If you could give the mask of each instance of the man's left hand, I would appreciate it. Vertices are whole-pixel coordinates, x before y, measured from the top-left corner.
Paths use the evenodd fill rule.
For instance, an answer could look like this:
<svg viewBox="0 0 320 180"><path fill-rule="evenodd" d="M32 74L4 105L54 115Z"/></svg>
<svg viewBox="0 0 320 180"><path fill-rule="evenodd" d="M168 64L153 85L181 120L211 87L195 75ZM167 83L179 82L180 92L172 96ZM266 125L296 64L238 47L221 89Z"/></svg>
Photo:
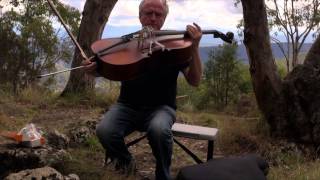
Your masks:
<svg viewBox="0 0 320 180"><path fill-rule="evenodd" d="M198 46L199 48L199 43L202 36L202 31L200 27L200 26L195 23L192 24L194 25L187 25L186 29L193 42L193 46L197 48Z"/></svg>

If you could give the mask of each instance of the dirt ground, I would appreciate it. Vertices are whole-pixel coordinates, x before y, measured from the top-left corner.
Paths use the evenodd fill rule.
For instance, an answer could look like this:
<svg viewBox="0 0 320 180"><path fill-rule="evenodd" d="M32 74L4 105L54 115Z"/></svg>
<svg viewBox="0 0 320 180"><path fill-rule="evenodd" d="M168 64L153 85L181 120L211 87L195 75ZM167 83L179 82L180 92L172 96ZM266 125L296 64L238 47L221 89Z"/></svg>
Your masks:
<svg viewBox="0 0 320 180"><path fill-rule="evenodd" d="M18 130L26 124L29 123L33 123L45 131L52 131L55 129L67 135L71 128L74 128L88 121L98 121L101 116L105 111L105 109L95 107L91 107L79 105L75 106L55 105L45 105L37 106L26 103L0 103L0 118L1 130ZM100 145L94 145L98 147L83 146L71 147L67 150L74 159L67 162L65 167L60 167L63 173L75 173L79 175L81 179L154 179L155 161L150 147L146 139L144 139L140 142L130 147L129 149L136 161L138 171L136 175L128 178L112 170L103 168L104 152ZM197 164L176 144L174 144L174 151L172 159L172 164L171 168L172 176L175 177L181 167ZM203 160L206 159L207 142L181 138L176 138L182 143L189 148ZM129 142L136 138L141 136L141 133L136 132L125 139ZM3 143L7 142L1 137L0 141Z"/></svg>

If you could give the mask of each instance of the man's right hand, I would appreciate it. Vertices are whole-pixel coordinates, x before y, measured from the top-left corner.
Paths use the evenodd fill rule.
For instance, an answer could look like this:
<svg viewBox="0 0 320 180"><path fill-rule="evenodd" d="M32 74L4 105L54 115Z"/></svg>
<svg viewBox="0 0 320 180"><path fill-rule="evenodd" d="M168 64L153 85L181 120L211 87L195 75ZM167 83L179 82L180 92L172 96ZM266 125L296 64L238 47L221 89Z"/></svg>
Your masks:
<svg viewBox="0 0 320 180"><path fill-rule="evenodd" d="M97 66L96 62L93 62L88 59L84 61L80 64L83 66L84 66L84 71L89 74L96 75L96 72Z"/></svg>

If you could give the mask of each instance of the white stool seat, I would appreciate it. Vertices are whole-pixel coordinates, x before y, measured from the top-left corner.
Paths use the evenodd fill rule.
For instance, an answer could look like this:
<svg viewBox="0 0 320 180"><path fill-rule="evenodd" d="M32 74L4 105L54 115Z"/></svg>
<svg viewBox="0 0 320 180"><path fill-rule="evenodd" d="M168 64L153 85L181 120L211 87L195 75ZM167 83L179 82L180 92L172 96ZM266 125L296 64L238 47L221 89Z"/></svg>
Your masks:
<svg viewBox="0 0 320 180"><path fill-rule="evenodd" d="M179 123L174 123L172 127L172 129L173 135L181 137L192 138L190 139L207 140L215 140L218 130L217 128L212 128L200 126L183 124Z"/></svg>

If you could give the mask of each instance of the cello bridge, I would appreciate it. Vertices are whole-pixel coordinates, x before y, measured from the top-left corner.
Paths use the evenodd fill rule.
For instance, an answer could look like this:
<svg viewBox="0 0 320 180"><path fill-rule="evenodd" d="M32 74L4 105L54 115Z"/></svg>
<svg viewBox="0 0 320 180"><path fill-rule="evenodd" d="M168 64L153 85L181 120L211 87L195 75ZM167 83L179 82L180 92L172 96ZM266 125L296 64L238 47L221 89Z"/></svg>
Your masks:
<svg viewBox="0 0 320 180"><path fill-rule="evenodd" d="M163 52L165 50L165 46L156 40L156 38L151 27L145 26L147 27L142 27L144 28L140 31L138 39L138 48L142 51L143 51L145 43L147 42L149 43L148 46L149 51L148 54L151 55L153 51L151 51L155 48L160 47Z"/></svg>

